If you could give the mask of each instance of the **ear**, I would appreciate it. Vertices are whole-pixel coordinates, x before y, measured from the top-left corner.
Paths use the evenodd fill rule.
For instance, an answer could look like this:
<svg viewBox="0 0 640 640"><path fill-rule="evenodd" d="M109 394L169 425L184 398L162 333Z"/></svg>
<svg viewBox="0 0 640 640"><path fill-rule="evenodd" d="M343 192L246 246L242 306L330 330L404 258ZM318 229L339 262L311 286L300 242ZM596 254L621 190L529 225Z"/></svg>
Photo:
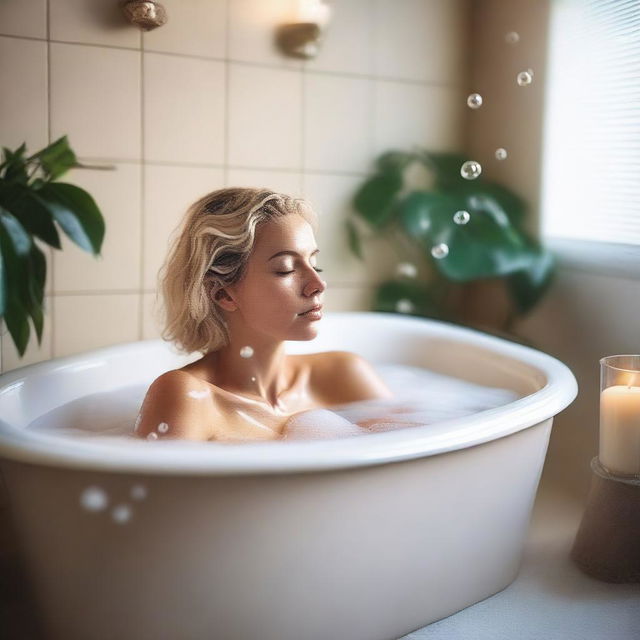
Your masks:
<svg viewBox="0 0 640 640"><path fill-rule="evenodd" d="M218 305L223 309L227 311L235 311L237 308L237 304L225 289L219 289L214 293L212 295L214 303Z"/></svg>

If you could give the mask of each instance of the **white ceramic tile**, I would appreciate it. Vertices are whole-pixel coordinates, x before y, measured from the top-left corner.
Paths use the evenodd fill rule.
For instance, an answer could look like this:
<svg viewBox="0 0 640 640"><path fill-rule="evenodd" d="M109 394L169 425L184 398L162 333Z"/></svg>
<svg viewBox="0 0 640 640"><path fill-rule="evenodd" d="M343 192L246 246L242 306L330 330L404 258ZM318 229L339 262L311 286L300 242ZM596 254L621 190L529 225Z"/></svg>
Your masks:
<svg viewBox="0 0 640 640"><path fill-rule="evenodd" d="M295 21L296 17L297 0L229 0L229 12L228 56L230 60L252 62L282 66L290 68L301 68L302 60L286 56L278 50L275 41L276 29L278 25Z"/></svg>
<svg viewBox="0 0 640 640"><path fill-rule="evenodd" d="M83 169L70 171L64 179L89 192L100 209L105 220L105 233L100 258L80 248L62 232L61 236L62 250L54 252L54 289L56 293L74 291L101 291L117 289L141 289L141 244L140 240L141 210L141 168L139 164L118 163L113 171Z"/></svg>
<svg viewBox="0 0 640 640"><path fill-rule="evenodd" d="M276 171L244 169L229 168L227 171L226 186L230 187L234 186L251 187L263 187L267 188L296 197L301 197L302 193L302 175L296 172Z"/></svg>
<svg viewBox="0 0 640 640"><path fill-rule="evenodd" d="M160 27L148 32L143 32L143 46L145 50L150 50L218 58L225 58L226 40L226 32L227 13L226 9L227 0L163 0L162 4L167 11L168 19L166 23Z"/></svg>
<svg viewBox="0 0 640 640"><path fill-rule="evenodd" d="M308 170L358 172L368 171L371 161L372 148L373 100L373 80L335 76L324 74L304 74L304 168Z"/></svg>
<svg viewBox="0 0 640 640"><path fill-rule="evenodd" d="M46 61L47 51L45 42L5 37L0 37L0 84L3 88L0 103L0 137L2 145L13 150L26 141L27 151L33 153L47 145L47 65Z"/></svg>
<svg viewBox="0 0 640 640"><path fill-rule="evenodd" d="M462 90L436 86L380 81L375 81L375 107L374 148L376 156L385 151L392 149L410 149L417 145L432 150L460 150L464 138L465 96Z"/></svg>
<svg viewBox="0 0 640 640"><path fill-rule="evenodd" d="M78 295L55 295L54 311L53 356L60 357L121 343L139 340L139 293L132 294Z"/></svg>
<svg viewBox="0 0 640 640"><path fill-rule="evenodd" d="M157 299L157 292L147 293L142 294L142 312L143 316L142 327L142 340L161 338L160 337L162 318L160 311L161 306L159 297Z"/></svg>
<svg viewBox="0 0 640 640"><path fill-rule="evenodd" d="M317 265L324 269L325 280L331 285L360 284L365 285L383 281L392 275L394 266L397 262L397 257L391 244L383 238L377 237L363 241L363 246L365 258L364 262L354 256L349 248L345 222L353 213L352 202L354 195L365 179L348 176L332 176L304 173L303 184L305 197L313 207L318 216L318 233L316 238L320 252ZM366 226L359 227L366 230Z"/></svg>
<svg viewBox="0 0 640 640"><path fill-rule="evenodd" d="M0 0L0 34L38 38L46 38L46 0Z"/></svg>
<svg viewBox="0 0 640 640"><path fill-rule="evenodd" d="M301 161L302 76L301 72L229 63L229 103L228 126L229 135L228 160L230 165L246 167L299 169Z"/></svg>
<svg viewBox="0 0 640 640"><path fill-rule="evenodd" d="M158 272L167 254L172 233L176 231L190 205L207 193L224 187L223 169L148 165L145 167L144 202L143 214L144 218L143 285L145 290L156 290Z"/></svg>
<svg viewBox="0 0 640 640"><path fill-rule="evenodd" d="M468 2L462 0L374 0L374 13L375 71L376 75L389 78L405 78L461 86L467 50L468 30Z"/></svg>
<svg viewBox="0 0 640 640"><path fill-rule="evenodd" d="M144 137L145 159L156 161L222 164L224 160L225 66L223 62L175 56L164 54L144 53Z"/></svg>
<svg viewBox="0 0 640 640"><path fill-rule="evenodd" d="M26 351L21 358L4 322L0 322L2 326L1 332L2 368L2 372L6 372L14 369L50 359L52 356L52 351L51 328L52 324L51 301L50 296L45 295L43 301L44 307L43 311L44 317L42 339L41 344L38 344L36 332L31 318L28 319L30 335Z"/></svg>
<svg viewBox="0 0 640 640"><path fill-rule="evenodd" d="M51 43L51 112L52 140L67 133L70 144L78 156L136 159L140 158L141 117L140 112L140 52L121 49Z"/></svg>
<svg viewBox="0 0 640 640"><path fill-rule="evenodd" d="M129 23L120 9L117 1L93 0L49 0L50 26L50 36L52 40L90 44L96 44L119 47L139 48L141 43L141 32L136 26Z"/></svg>
<svg viewBox="0 0 640 640"><path fill-rule="evenodd" d="M332 9L331 18L323 34L319 53L316 58L305 61L305 68L312 70L321 70L348 73L371 74L374 70L373 43L373 14L370 0L336 0L330 4Z"/></svg>

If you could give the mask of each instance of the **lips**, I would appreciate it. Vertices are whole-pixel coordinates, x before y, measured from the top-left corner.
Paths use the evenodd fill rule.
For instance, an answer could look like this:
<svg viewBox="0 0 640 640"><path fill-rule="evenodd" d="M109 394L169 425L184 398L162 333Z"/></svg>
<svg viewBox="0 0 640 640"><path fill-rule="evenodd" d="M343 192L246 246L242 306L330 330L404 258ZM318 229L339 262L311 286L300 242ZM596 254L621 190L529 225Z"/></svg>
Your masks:
<svg viewBox="0 0 640 640"><path fill-rule="evenodd" d="M322 310L322 305L317 305L305 311L297 315L303 315L306 313L313 311L318 311Z"/></svg>

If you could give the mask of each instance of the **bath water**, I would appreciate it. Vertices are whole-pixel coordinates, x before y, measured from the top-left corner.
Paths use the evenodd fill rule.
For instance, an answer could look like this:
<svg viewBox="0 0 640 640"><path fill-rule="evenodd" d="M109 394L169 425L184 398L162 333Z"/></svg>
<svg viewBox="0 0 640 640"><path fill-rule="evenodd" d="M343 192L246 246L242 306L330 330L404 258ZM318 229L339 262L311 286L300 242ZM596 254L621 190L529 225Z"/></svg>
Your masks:
<svg viewBox="0 0 640 640"><path fill-rule="evenodd" d="M291 416L282 432L282 441L293 441L349 437L443 422L504 405L522 396L512 390L483 386L418 367L393 364L373 364L374 368L394 394L393 398L358 402L304 411ZM44 414L28 426L29 430L62 437L78 437L129 441L133 435L135 419L152 379L147 383L84 396Z"/></svg>

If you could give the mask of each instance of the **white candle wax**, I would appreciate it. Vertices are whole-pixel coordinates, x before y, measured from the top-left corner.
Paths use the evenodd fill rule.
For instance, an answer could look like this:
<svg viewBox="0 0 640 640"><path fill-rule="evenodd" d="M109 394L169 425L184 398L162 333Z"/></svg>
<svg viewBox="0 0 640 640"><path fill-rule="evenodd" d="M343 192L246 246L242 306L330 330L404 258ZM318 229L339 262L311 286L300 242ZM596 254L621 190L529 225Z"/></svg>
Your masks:
<svg viewBox="0 0 640 640"><path fill-rule="evenodd" d="M613 472L621 474L640 474L640 386L615 385L602 390L600 397L600 429L599 460L604 467Z"/></svg>

